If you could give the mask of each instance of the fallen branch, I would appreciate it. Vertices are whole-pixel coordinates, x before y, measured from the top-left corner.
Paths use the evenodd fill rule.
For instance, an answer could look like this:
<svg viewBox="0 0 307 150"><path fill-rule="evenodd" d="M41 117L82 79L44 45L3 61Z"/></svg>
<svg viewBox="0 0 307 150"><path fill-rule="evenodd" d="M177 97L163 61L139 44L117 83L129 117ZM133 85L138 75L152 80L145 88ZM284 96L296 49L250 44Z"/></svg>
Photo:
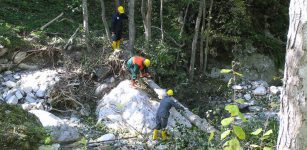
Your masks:
<svg viewBox="0 0 307 150"><path fill-rule="evenodd" d="M137 136L132 136L134 137L127 137L115 139L102 141L93 142L89 142L88 145L88 147L93 147L101 145L102 143L115 142L121 140L125 140L130 139L137 138Z"/></svg>
<svg viewBox="0 0 307 150"><path fill-rule="evenodd" d="M46 24L41 27L40 30L44 30L44 28L45 28L58 19L63 15L63 11L62 13L52 20L50 21Z"/></svg>
<svg viewBox="0 0 307 150"><path fill-rule="evenodd" d="M209 133L217 131L214 127L209 124L206 119L201 118L197 115L196 115L190 111L189 110L188 108L183 105L177 100L174 98L173 98L176 102L184 108L183 115L187 120L188 120L194 125L203 131ZM163 89L156 84L153 80L149 79L143 78L144 82L157 94L159 99L162 99L166 94L165 89Z"/></svg>
<svg viewBox="0 0 307 150"><path fill-rule="evenodd" d="M78 27L73 34L69 39L63 48L64 48L65 51L71 43L72 45L73 40L76 36L76 35L80 28Z"/></svg>

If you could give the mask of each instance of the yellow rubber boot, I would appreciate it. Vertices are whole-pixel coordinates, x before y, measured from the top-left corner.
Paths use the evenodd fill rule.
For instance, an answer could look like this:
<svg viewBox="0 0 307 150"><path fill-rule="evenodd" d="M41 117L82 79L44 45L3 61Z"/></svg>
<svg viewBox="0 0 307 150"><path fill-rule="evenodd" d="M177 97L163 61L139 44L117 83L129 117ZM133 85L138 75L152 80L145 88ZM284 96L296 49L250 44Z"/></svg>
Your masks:
<svg viewBox="0 0 307 150"><path fill-rule="evenodd" d="M161 137L162 135L162 140L167 140L167 135L166 131L162 131Z"/></svg>
<svg viewBox="0 0 307 150"><path fill-rule="evenodd" d="M117 40L116 43L116 49L120 49L120 40Z"/></svg>
<svg viewBox="0 0 307 150"><path fill-rule="evenodd" d="M158 130L156 129L154 129L153 134L153 140L157 140L158 136Z"/></svg>
<svg viewBox="0 0 307 150"><path fill-rule="evenodd" d="M115 50L117 46L117 42L115 40L114 42L113 40L112 45L113 50Z"/></svg>

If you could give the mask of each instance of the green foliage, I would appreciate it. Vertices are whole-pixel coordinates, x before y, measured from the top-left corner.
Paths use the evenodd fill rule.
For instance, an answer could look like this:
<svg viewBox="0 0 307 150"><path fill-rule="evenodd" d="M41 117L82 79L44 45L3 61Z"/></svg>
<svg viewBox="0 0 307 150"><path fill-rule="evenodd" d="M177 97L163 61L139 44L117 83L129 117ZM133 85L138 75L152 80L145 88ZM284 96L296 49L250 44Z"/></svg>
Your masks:
<svg viewBox="0 0 307 150"><path fill-rule="evenodd" d="M12 24L6 23L1 23L1 20L0 23L0 43L4 46L11 49L23 48L28 46L28 44L23 40L24 39L17 34L22 30L22 27L20 26L13 26Z"/></svg>
<svg viewBox="0 0 307 150"><path fill-rule="evenodd" d="M47 133L38 120L34 115L30 114L26 111L23 110L20 106L4 104L1 104L0 107L0 146L4 149L32 149L38 146L38 144L43 143L43 142L47 137Z"/></svg>

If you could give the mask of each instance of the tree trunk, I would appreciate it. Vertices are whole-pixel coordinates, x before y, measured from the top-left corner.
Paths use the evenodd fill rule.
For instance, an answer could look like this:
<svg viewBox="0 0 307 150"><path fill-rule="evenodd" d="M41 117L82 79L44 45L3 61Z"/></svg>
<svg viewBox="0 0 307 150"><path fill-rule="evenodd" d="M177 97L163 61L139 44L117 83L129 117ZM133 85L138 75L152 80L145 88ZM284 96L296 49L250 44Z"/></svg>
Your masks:
<svg viewBox="0 0 307 150"><path fill-rule="evenodd" d="M307 4L305 0L291 0L290 3L289 13L290 21L288 33L287 38L287 47L285 67L284 76L284 80L283 89L281 97L280 118L280 123L278 140L276 149L281 150L306 150L307 148L307 105L306 101L307 95L307 30Z"/></svg>
<svg viewBox="0 0 307 150"><path fill-rule="evenodd" d="M134 49L135 35L135 27L134 14L135 0L129 0L129 5L128 3L129 9L129 44L128 48L130 52L131 57L134 53Z"/></svg>
<svg viewBox="0 0 307 150"><path fill-rule="evenodd" d="M116 9L117 11L117 7L120 6L120 0L115 0Z"/></svg>
<svg viewBox="0 0 307 150"><path fill-rule="evenodd" d="M208 17L208 22L206 32L206 37L205 52L204 67L203 73L206 73L208 60L207 61L209 48L208 44L209 40L209 35L211 28L211 18L212 18L211 14L212 10L213 0L210 0L210 5Z"/></svg>
<svg viewBox="0 0 307 150"><path fill-rule="evenodd" d="M142 20L144 28L145 33L147 30L146 21L145 8L145 4L144 0L142 0L141 3L141 12Z"/></svg>
<svg viewBox="0 0 307 150"><path fill-rule="evenodd" d="M203 4L202 23L201 31L200 34L201 32L200 47L200 70L203 70L203 61L204 63L203 54L204 56L203 52L204 46L203 48L204 38L204 33L205 25L206 21L205 23L206 15L206 4L205 0L204 0Z"/></svg>
<svg viewBox="0 0 307 150"><path fill-rule="evenodd" d="M183 22L180 32L179 36L182 37L182 36L184 29L186 20L188 11L190 4L187 5L187 6L183 20Z"/></svg>
<svg viewBox="0 0 307 150"><path fill-rule="evenodd" d="M89 38L89 34L88 19L88 13L87 4L87 0L82 0L83 16L83 25L84 31L85 35L84 33L85 42L87 47L87 51L90 51Z"/></svg>
<svg viewBox="0 0 307 150"><path fill-rule="evenodd" d="M151 40L151 23L152 7L152 0L148 0L147 3L147 10L145 22L146 26L145 34L146 46L146 50L150 49L149 48L149 43Z"/></svg>
<svg viewBox="0 0 307 150"><path fill-rule="evenodd" d="M110 30L108 24L106 20L105 13L105 9L104 0L100 0L101 4L101 16L105 29L108 40L111 45L111 37Z"/></svg>
<svg viewBox="0 0 307 150"><path fill-rule="evenodd" d="M194 73L195 58L197 42L198 39L199 29L202 13L203 3L203 1L200 1L199 7L198 14L195 27L195 31L192 43L192 49L190 62L189 73L190 71L189 80L192 81L193 81Z"/></svg>
<svg viewBox="0 0 307 150"><path fill-rule="evenodd" d="M164 38L163 22L163 0L160 0L160 16L161 30L161 42L163 42Z"/></svg>

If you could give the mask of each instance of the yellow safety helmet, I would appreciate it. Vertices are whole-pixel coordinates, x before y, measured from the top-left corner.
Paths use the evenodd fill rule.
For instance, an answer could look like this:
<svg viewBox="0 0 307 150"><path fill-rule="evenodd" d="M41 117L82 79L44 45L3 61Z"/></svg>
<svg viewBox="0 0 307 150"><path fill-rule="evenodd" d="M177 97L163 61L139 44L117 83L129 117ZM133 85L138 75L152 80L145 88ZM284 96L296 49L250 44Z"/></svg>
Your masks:
<svg viewBox="0 0 307 150"><path fill-rule="evenodd" d="M119 6L118 8L118 12L121 14L125 13L124 12L124 10L123 6Z"/></svg>
<svg viewBox="0 0 307 150"><path fill-rule="evenodd" d="M147 67L151 66L150 65L150 60L149 59L145 59L144 61L144 65Z"/></svg>
<svg viewBox="0 0 307 150"><path fill-rule="evenodd" d="M173 96L173 91L174 90L170 89L166 92L168 96Z"/></svg>

